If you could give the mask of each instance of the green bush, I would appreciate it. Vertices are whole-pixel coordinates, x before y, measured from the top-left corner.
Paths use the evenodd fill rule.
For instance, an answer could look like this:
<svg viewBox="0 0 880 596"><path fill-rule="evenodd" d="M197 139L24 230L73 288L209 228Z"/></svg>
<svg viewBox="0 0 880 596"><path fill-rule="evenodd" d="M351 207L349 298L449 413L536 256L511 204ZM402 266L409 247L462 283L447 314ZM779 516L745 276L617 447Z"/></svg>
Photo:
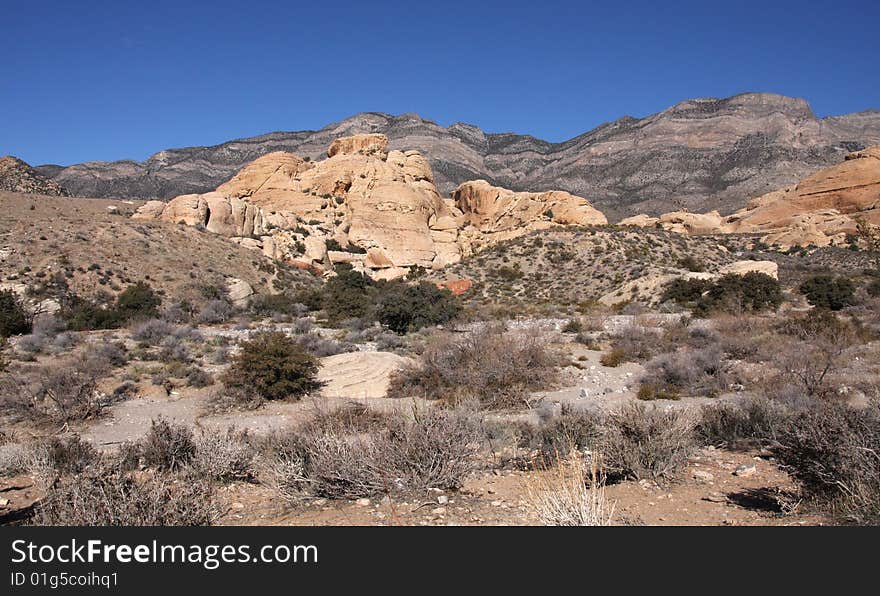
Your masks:
<svg viewBox="0 0 880 596"><path fill-rule="evenodd" d="M758 272L749 272L744 275L728 274L714 281L694 279L676 279L669 283L664 291L663 300L671 300L681 305L691 307L699 314L722 310L743 310L755 312L778 307L782 302L782 293L779 281L768 275Z"/></svg>
<svg viewBox="0 0 880 596"><path fill-rule="evenodd" d="M32 322L31 318L18 298L11 290L0 291L0 337L8 337L13 335L26 334L31 332L32 326Z"/></svg>
<svg viewBox="0 0 880 596"><path fill-rule="evenodd" d="M834 310L839 310L854 303L855 286L848 279L841 277L836 278L826 275L818 275L810 278L802 283L798 289L801 294L805 295L810 304L819 307Z"/></svg>
<svg viewBox="0 0 880 596"><path fill-rule="evenodd" d="M361 318L367 315L372 303L371 296L371 291L375 285L372 279L352 269L350 265L340 263L336 268L337 275L329 279L323 287L322 296L322 307L331 323L336 323L348 319Z"/></svg>
<svg viewBox="0 0 880 596"><path fill-rule="evenodd" d="M321 385L316 378L319 366L316 358L295 340L280 332L265 332L257 335L249 341L242 342L240 351L233 359L223 378L224 384L229 388L249 393L254 393L263 399L274 400L289 398L297 398L311 391L318 389Z"/></svg>
<svg viewBox="0 0 880 596"><path fill-rule="evenodd" d="M134 319L145 319L157 317L161 300L152 288L143 282L138 282L119 293L113 306L104 306L96 302L87 300L74 294L65 297L62 305L61 318L65 320L69 329L78 331L119 328Z"/></svg>
<svg viewBox="0 0 880 596"><path fill-rule="evenodd" d="M712 282L708 280L696 279L677 278L666 285L661 299L663 302L672 301L678 304L685 306L696 304L712 286Z"/></svg>
<svg viewBox="0 0 880 596"><path fill-rule="evenodd" d="M117 296L116 301L115 308L119 315L126 320L130 320L134 318L151 318L158 315L158 309L161 304L161 299L150 286L143 282L139 282L128 287Z"/></svg>
<svg viewBox="0 0 880 596"><path fill-rule="evenodd" d="M415 331L427 326L442 324L452 320L460 314L461 306L449 291L427 282L421 282L413 286L398 282L392 282L381 285L375 311L376 317L381 323L397 333L405 333L409 331Z"/></svg>

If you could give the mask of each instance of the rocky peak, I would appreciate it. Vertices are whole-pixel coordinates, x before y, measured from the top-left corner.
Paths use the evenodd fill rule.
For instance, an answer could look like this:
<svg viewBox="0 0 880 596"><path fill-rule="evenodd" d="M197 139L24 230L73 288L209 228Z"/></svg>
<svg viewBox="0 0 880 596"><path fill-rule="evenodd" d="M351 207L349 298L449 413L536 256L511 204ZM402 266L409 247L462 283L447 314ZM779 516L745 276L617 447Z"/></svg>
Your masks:
<svg viewBox="0 0 880 596"><path fill-rule="evenodd" d="M0 190L56 196L69 196L68 192L57 183L43 175L19 158L12 156L0 157Z"/></svg>

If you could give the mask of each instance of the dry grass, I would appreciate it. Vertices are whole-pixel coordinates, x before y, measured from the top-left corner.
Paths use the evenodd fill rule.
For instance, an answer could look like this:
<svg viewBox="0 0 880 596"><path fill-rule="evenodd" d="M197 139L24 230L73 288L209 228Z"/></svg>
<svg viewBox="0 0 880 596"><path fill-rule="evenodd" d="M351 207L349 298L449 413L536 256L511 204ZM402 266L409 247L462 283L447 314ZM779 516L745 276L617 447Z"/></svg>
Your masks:
<svg viewBox="0 0 880 596"><path fill-rule="evenodd" d="M526 485L527 500L535 512L540 524L548 526L612 526L615 504L609 504L606 499L604 477L599 467L598 458L594 453L586 464L584 455L573 449L568 458L561 459L558 464L545 475L538 476Z"/></svg>

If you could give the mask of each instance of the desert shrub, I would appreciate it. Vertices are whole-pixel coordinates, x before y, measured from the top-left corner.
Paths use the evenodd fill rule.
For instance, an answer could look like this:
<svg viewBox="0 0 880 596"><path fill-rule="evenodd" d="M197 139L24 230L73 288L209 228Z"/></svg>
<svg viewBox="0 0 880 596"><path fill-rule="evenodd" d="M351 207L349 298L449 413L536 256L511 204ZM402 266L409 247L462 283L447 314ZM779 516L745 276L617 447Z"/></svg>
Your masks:
<svg viewBox="0 0 880 596"><path fill-rule="evenodd" d="M577 334L582 332L584 327L582 321L579 319L571 319L562 327L561 331L564 333L570 333Z"/></svg>
<svg viewBox="0 0 880 596"><path fill-rule="evenodd" d="M702 272L706 270L705 264L694 257L690 255L688 255L681 258L677 263L679 268L692 272Z"/></svg>
<svg viewBox="0 0 880 596"><path fill-rule="evenodd" d="M740 403L726 402L704 407L696 426L696 432L701 442L707 445L735 448L748 448L772 442L776 439L777 434L790 415L790 410L778 402L761 397L752 397Z"/></svg>
<svg viewBox="0 0 880 596"><path fill-rule="evenodd" d="M856 409L828 402L819 402L795 415L777 436L777 441L772 450L778 460L801 485L806 496L827 507L843 520L861 524L880 524L880 418L880 402L873 400L866 409Z"/></svg>
<svg viewBox="0 0 880 596"><path fill-rule="evenodd" d="M603 354L600 358L600 364L607 367L616 367L627 361L627 351L621 348L613 348L613 349Z"/></svg>
<svg viewBox="0 0 880 596"><path fill-rule="evenodd" d="M91 444L83 441L76 434L68 438L52 438L46 446L49 462L57 473L64 475L81 473L100 460L99 454Z"/></svg>
<svg viewBox="0 0 880 596"><path fill-rule="evenodd" d="M649 360L657 354L667 351L670 347L664 338L663 334L652 329L632 325L624 328L617 334L611 338L611 349L606 360L609 364L601 363L606 366L617 366L623 362L629 361L634 362L644 362Z"/></svg>
<svg viewBox="0 0 880 596"><path fill-rule="evenodd" d="M10 290L2 290L0 293L0 338L7 337L14 335L26 334L31 332L33 322L32 318L14 292Z"/></svg>
<svg viewBox="0 0 880 596"><path fill-rule="evenodd" d="M539 523L548 526L604 526L611 525L614 509L613 505L609 506L605 497L604 478L599 467L598 458L590 458L590 464L585 463L582 455L576 452L561 462L548 475L531 480L527 486L528 501L536 513Z"/></svg>
<svg viewBox="0 0 880 596"><path fill-rule="evenodd" d="M714 281L694 279L675 279L667 285L662 296L663 301L671 300L681 305L693 308L696 313L703 314L713 311L749 311L758 312L779 306L783 300L781 287L775 278L759 272L749 272L744 275L728 274Z"/></svg>
<svg viewBox="0 0 880 596"><path fill-rule="evenodd" d="M188 363L192 361L192 357L186 343L178 337L172 335L164 338L161 342L161 346L157 356L159 361L165 363Z"/></svg>
<svg viewBox="0 0 880 596"><path fill-rule="evenodd" d="M201 309L196 318L199 323L204 324L217 324L227 322L235 313L235 309L230 303L224 300L215 299L207 302Z"/></svg>
<svg viewBox="0 0 880 596"><path fill-rule="evenodd" d="M647 479L659 481L672 479L686 462L696 447L694 425L685 413L648 407L639 403L632 403L609 415L604 423L599 450L603 453L606 469L611 479Z"/></svg>
<svg viewBox="0 0 880 596"><path fill-rule="evenodd" d="M803 315L795 315L787 318L776 326L776 331L789 338L784 350L778 350L771 354L771 360L780 371L784 378L798 386L809 396L827 395L831 392L830 380L834 373L845 365L845 351L855 344L857 337L852 325L843 321L832 312L824 309L815 309Z"/></svg>
<svg viewBox="0 0 880 596"><path fill-rule="evenodd" d="M713 347L700 350L693 350L689 348L681 348L672 353L663 354L652 359L646 366L646 373L641 380L639 399L676 399L681 393L700 394L715 396L729 385L729 376L725 371L722 354L719 349Z"/></svg>
<svg viewBox="0 0 880 596"><path fill-rule="evenodd" d="M137 451L144 465L153 467L159 470L178 470L190 462L196 453L196 444L191 430L183 425L167 421L161 417L152 421L149 432L137 443Z"/></svg>
<svg viewBox="0 0 880 596"><path fill-rule="evenodd" d="M42 334L33 333L31 334L21 336L16 343L16 347L19 352L30 355L34 355L42 353L46 348L48 339Z"/></svg>
<svg viewBox="0 0 880 596"><path fill-rule="evenodd" d="M199 366L192 366L187 370L186 379L188 386L198 388L208 387L214 383L214 379L212 375Z"/></svg>
<svg viewBox="0 0 880 596"><path fill-rule="evenodd" d="M35 368L30 375L20 378L12 379L6 384L4 406L37 417L61 423L94 418L100 415L109 400L97 392L97 378L93 371L78 367L68 366L48 365Z"/></svg>
<svg viewBox="0 0 880 596"><path fill-rule="evenodd" d="M254 451L248 440L247 435L230 428L223 432L204 432L195 439L195 453L190 463L193 472L199 477L222 483L237 481L246 481L252 479L255 473L253 463Z"/></svg>
<svg viewBox="0 0 880 596"><path fill-rule="evenodd" d="M250 303L250 308L253 313L262 316L267 316L275 314L280 314L294 316L303 316L308 310L307 306L297 301L296 297L285 293L278 294L268 294L260 295L252 299Z"/></svg>
<svg viewBox="0 0 880 596"><path fill-rule="evenodd" d="M22 444L18 443L8 443L0 445L0 476L10 477L22 474L32 474L52 470L52 474L54 474L45 444L39 443Z"/></svg>
<svg viewBox="0 0 880 596"><path fill-rule="evenodd" d="M158 309L161 304L161 299L151 287L144 282L137 282L124 290L117 296L114 309L118 312L121 319L126 321L138 318L148 318L158 316Z"/></svg>
<svg viewBox="0 0 880 596"><path fill-rule="evenodd" d="M301 433L275 439L269 449L269 482L290 499L305 493L335 499L351 499L395 492L423 491L429 488L458 489L477 464L477 454L482 436L478 422L467 412L434 408L414 413L412 420L399 414L385 419L383 426L372 426L368 432L353 432L337 419L328 419L308 427Z"/></svg>
<svg viewBox="0 0 880 596"><path fill-rule="evenodd" d="M712 286L712 282L708 280L696 279L677 278L668 283L665 287L661 299L662 302L672 301L683 306L689 306L697 303Z"/></svg>
<svg viewBox="0 0 880 596"><path fill-rule="evenodd" d="M366 317L372 303L371 290L376 284L368 277L355 271L345 264L338 264L335 270L337 274L330 278L325 284L322 290L321 305L331 323L335 323L347 319Z"/></svg>
<svg viewBox="0 0 880 596"><path fill-rule="evenodd" d="M375 308L377 320L393 331L400 333L415 331L427 326L443 324L457 317L462 310L458 301L449 290L440 288L427 282L420 282L416 285L411 286L401 282L390 282L381 286Z"/></svg>
<svg viewBox="0 0 880 596"><path fill-rule="evenodd" d="M131 330L131 338L146 345L155 345L173 334L176 328L172 323L162 319L150 319L137 323Z"/></svg>
<svg viewBox="0 0 880 596"><path fill-rule="evenodd" d="M253 339L241 343L239 353L235 355L223 378L224 384L228 387L248 391L252 391L264 399L271 400L290 398L297 398L320 387L316 377L318 370L318 363L315 357L293 339L280 332L268 332L256 335Z"/></svg>
<svg viewBox="0 0 880 596"><path fill-rule="evenodd" d="M125 365L128 361L128 352L123 342L115 342L101 341L100 343L88 344L83 351L82 357L83 365L91 370L96 370L100 374Z"/></svg>
<svg viewBox="0 0 880 596"><path fill-rule="evenodd" d="M317 333L304 333L295 338L297 344L310 353L319 358L357 350L355 346L346 342L342 342L326 338Z"/></svg>
<svg viewBox="0 0 880 596"><path fill-rule="evenodd" d="M69 329L80 331L89 330L118 328L133 320L153 318L158 316L158 309L161 304L161 299L149 285L143 282L137 282L120 293L112 305L103 304L96 301L87 300L74 294L69 294L63 299L61 314Z"/></svg>
<svg viewBox="0 0 880 596"><path fill-rule="evenodd" d="M542 337L522 332L506 332L501 327L487 326L479 330L462 335L443 335L427 346L418 363L403 368L392 379L389 395L399 397L418 395L431 399L441 399L453 402L468 398L477 398L484 406L492 408L524 404L528 399L529 391L547 388L557 379L556 357Z"/></svg>
<svg viewBox="0 0 880 596"><path fill-rule="evenodd" d="M199 526L210 525L216 516L211 505L211 491L209 485L190 479L183 480L163 475L158 475L137 479L117 468L106 467L95 469L64 479L51 488L46 496L37 506L32 523L39 525L113 526Z"/></svg>
<svg viewBox="0 0 880 596"><path fill-rule="evenodd" d="M832 310L839 310L854 303L855 286L851 281L843 277L836 278L826 275L818 275L805 280L798 288L800 293L805 295L811 305Z"/></svg>
<svg viewBox="0 0 880 596"><path fill-rule="evenodd" d="M698 307L702 311L739 309L755 312L777 308L783 301L781 287L777 279L763 273L751 271L744 275L728 274L715 281Z"/></svg>
<svg viewBox="0 0 880 596"><path fill-rule="evenodd" d="M552 417L537 426L528 425L520 429L519 446L537 450L541 462L546 466L570 456L572 451L584 451L591 450L597 443L601 433L599 422L594 414L585 411L577 410L566 404L562 408L558 416Z"/></svg>

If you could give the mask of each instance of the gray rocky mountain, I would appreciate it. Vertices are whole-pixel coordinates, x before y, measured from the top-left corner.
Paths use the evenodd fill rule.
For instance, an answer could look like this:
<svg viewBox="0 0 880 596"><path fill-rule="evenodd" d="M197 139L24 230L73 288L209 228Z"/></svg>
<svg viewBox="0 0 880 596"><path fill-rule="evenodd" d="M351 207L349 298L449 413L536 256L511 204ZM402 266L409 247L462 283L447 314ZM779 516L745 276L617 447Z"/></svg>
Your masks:
<svg viewBox="0 0 880 596"><path fill-rule="evenodd" d="M398 116L376 113L362 113L316 131L278 132L211 146L164 150L143 161L91 162L64 167L51 165L36 168L78 196L167 199L184 193L201 193L216 187L253 159L274 151L286 151L314 159L324 159L326 147L336 138L361 133L383 133L389 137L391 149L418 150L429 159L440 192L447 194L463 181L481 178L514 190L539 191L558 188L587 198L613 220L637 213L657 214L673 210L707 211L715 208L726 214L742 207L751 198L792 183L839 161L849 152L880 143L880 112L875 110L834 117L817 118L806 101L773 94L748 93L729 98L688 100L645 118L624 117L562 143L551 143L531 136L508 133L488 134L475 126L459 123L444 127L411 113Z"/></svg>

